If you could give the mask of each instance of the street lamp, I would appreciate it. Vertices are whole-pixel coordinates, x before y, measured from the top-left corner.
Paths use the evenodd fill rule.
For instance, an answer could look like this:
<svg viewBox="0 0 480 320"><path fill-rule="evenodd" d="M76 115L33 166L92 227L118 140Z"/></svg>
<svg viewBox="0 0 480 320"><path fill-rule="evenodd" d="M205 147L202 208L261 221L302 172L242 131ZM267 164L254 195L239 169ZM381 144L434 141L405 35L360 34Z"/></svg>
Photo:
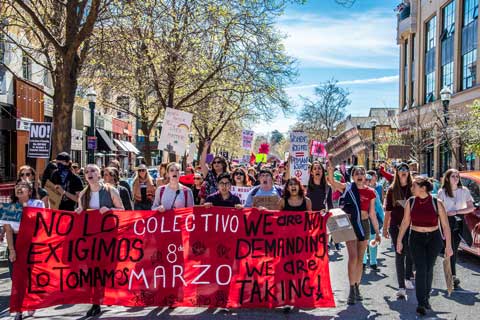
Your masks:
<svg viewBox="0 0 480 320"><path fill-rule="evenodd" d="M372 164L372 169L375 169L375 133L376 127L378 123L377 119L373 118L370 122L372 131L372 152L373 150L372 158L373 166Z"/></svg>
<svg viewBox="0 0 480 320"><path fill-rule="evenodd" d="M87 141L88 159L88 163L93 165L94 161L94 152L97 146L96 144L95 131L95 121L94 117L95 115L95 111L96 99L97 95L94 89L90 88L86 95L89 102L90 116L90 124Z"/></svg>
<svg viewBox="0 0 480 320"><path fill-rule="evenodd" d="M445 171L448 169L449 161L448 156L449 158L449 146L447 134L449 116L448 115L448 111L449 105L451 98L452 93L449 87L445 86L440 92L440 95L443 107L443 112L444 122L443 129L444 143L443 171ZM441 172L438 173L441 174Z"/></svg>

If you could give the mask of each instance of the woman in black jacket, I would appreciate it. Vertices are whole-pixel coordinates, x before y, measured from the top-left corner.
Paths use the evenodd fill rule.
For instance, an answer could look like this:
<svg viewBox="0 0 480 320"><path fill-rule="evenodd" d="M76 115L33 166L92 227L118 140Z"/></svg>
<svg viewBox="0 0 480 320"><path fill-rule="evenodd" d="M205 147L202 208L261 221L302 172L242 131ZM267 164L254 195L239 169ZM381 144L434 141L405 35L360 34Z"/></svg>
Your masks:
<svg viewBox="0 0 480 320"><path fill-rule="evenodd" d="M123 186L122 187L119 183L119 172L117 168L113 167L106 167L103 172L103 176L104 182L109 184L116 188L119 192L122 203L126 211L127 210L133 210L132 204L129 191Z"/></svg>

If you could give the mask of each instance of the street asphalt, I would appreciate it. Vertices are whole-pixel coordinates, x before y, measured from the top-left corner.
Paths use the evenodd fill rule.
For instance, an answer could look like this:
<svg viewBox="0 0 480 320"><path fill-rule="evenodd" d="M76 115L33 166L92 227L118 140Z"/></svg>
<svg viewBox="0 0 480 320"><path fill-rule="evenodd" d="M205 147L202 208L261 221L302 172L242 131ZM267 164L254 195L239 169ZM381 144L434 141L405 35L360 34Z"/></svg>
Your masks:
<svg viewBox="0 0 480 320"><path fill-rule="evenodd" d="M416 301L414 290L408 290L408 297L404 300L397 300L396 295L396 283L394 261L394 253L390 246L390 240L385 240L379 248L379 271L375 272L367 268L363 277L361 289L364 297L364 301L353 306L347 306L346 302L347 294L346 251L344 247L339 251L331 250L330 261L330 270L333 289L337 307L328 309L294 310L286 315L280 310L256 309L237 309L226 312L213 309L199 308L152 308L104 307L100 316L94 319L181 319L250 319L254 320L267 319L396 319L420 319L415 313ZM480 259L460 251L459 255L457 271L462 282L461 289L453 292L451 296L447 295L441 262L442 258L438 258L435 271L431 303L433 310L421 319L454 319L464 320L480 318ZM88 309L89 305L64 305L38 310L33 317L24 317L24 319L52 319L86 319L84 315ZM7 267L0 267L0 319L12 318L8 313L9 297L11 284Z"/></svg>

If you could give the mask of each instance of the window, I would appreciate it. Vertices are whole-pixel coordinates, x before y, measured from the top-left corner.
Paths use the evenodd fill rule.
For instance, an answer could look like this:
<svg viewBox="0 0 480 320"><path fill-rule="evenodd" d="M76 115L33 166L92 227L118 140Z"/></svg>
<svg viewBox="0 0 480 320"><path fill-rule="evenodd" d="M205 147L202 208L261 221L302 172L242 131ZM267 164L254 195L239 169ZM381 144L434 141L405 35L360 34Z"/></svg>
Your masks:
<svg viewBox="0 0 480 320"><path fill-rule="evenodd" d="M453 0L446 6L442 9L443 19L441 42L441 87L449 87L452 92L453 90L454 68L454 38L455 16L455 0Z"/></svg>
<svg viewBox="0 0 480 320"><path fill-rule="evenodd" d="M477 31L478 9L478 0L464 0L463 13L463 20L461 52L462 56L461 60L462 64L461 73L462 71L462 90L464 90L473 87L476 83L476 70L477 48Z"/></svg>
<svg viewBox="0 0 480 320"><path fill-rule="evenodd" d="M426 35L425 70L425 103L429 103L435 100L435 54L436 40L435 36L436 32L436 17L432 17L426 24Z"/></svg>
<svg viewBox="0 0 480 320"><path fill-rule="evenodd" d="M408 52L408 48L409 48L408 44L408 40L406 40L403 49L404 53L404 81L403 86L404 84L403 93L403 100L404 106L406 106L408 107L407 95L408 87L408 58L409 60Z"/></svg>
<svg viewBox="0 0 480 320"><path fill-rule="evenodd" d="M23 78L27 80L31 80L32 78L32 62L30 58L28 56L24 55L23 54L22 60L22 64Z"/></svg>
<svg viewBox="0 0 480 320"><path fill-rule="evenodd" d="M411 43L411 67L410 65L411 73L411 84L410 97L409 102L410 100L410 106L413 102L414 93L415 83L415 35L413 35Z"/></svg>

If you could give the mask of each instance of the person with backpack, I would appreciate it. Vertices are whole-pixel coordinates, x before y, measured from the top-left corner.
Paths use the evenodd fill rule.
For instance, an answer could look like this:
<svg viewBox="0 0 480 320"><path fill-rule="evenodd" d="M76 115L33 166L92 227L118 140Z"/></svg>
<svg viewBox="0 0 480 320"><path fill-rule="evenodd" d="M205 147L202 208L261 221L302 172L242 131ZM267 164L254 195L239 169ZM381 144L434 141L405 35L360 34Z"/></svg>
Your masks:
<svg viewBox="0 0 480 320"><path fill-rule="evenodd" d="M372 224L375 234L375 240L379 245L381 241L379 226L375 210L375 191L366 185L365 168L358 166L352 167L351 174L351 178L354 182L344 183L337 182L334 178L334 168L330 157L328 164L328 179L332 183L332 187L343 192L340 202L340 206L347 214L350 220L357 239L346 242L348 254L348 276L350 288L347 304L352 305L358 301L362 301L363 297L360 293L359 286L363 272L363 259L370 237L370 220Z"/></svg>
<svg viewBox="0 0 480 320"><path fill-rule="evenodd" d="M454 288L458 289L460 282L456 275L456 261L457 253L461 240L461 236L464 221L462 216L472 213L475 209L473 203L473 199L468 188L464 187L462 184L458 170L454 169L450 169L445 172L442 186L438 193L438 199L442 200L445 206L452 236L452 244L453 254L451 257L451 267L452 271Z"/></svg>
<svg viewBox="0 0 480 320"><path fill-rule="evenodd" d="M426 315L426 310L431 308L429 301L433 278L433 270L437 256L441 251L444 244L440 228L440 224L446 240L445 255L446 259L454 254L451 243L451 234L447 216L443 202L433 197L430 193L433 189L433 185L428 178L420 176L416 176L413 181L412 188L413 197L409 198L405 205L405 209L397 240L396 250L400 255L403 250L403 239L406 232L410 227L409 243L416 270L416 280L415 286L418 305L416 311L419 315Z"/></svg>
<svg viewBox="0 0 480 320"><path fill-rule="evenodd" d="M191 189L183 185L179 182L180 174L180 164L172 162L167 165L168 184L161 186L156 190L153 204L151 209L161 212L178 208L194 207L194 197Z"/></svg>
<svg viewBox="0 0 480 320"><path fill-rule="evenodd" d="M111 210L124 210L124 209L120 195L116 188L107 184L100 182L101 176L100 168L94 164L88 164L85 169L85 177L87 181L87 185L84 190L82 190L79 196L78 207L75 211L79 214L88 209L99 210L100 213L103 214ZM92 304L90 309L86 312L86 317L92 317L100 314L101 308L100 304ZM93 291L94 300L101 301L103 297L103 292L102 288L93 288L94 292Z"/></svg>
<svg viewBox="0 0 480 320"><path fill-rule="evenodd" d="M268 169L263 168L258 173L258 177L259 185L252 188L248 194L245 204L245 208L253 207L254 197L259 196L277 196L279 201L282 195L282 191L280 187L274 186L273 181L273 173Z"/></svg>
<svg viewBox="0 0 480 320"><path fill-rule="evenodd" d="M412 185L412 176L409 167L406 163L400 163L397 167L392 185L388 189L386 194L384 203L385 209L385 216L383 230L383 236L387 239L391 238L394 248L397 242L400 226L403 220L405 203L412 195L411 191ZM413 264L408 244L408 239L403 239L403 251L399 253L395 251L395 265L398 285L397 298L406 298L406 289L415 289L411 280L413 277Z"/></svg>

